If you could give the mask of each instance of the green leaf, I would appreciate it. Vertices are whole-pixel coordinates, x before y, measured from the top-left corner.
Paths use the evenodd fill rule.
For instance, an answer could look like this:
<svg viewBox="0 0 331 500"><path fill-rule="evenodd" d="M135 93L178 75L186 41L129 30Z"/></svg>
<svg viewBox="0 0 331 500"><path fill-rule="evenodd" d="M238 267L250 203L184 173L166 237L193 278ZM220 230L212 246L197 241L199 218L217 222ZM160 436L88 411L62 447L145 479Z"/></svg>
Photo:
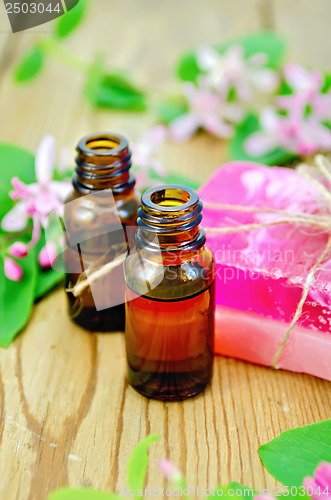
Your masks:
<svg viewBox="0 0 331 500"><path fill-rule="evenodd" d="M197 63L195 52L191 52L184 55L180 61L178 65L177 72L180 79L184 81L189 81L196 82L197 78L202 72Z"/></svg>
<svg viewBox="0 0 331 500"><path fill-rule="evenodd" d="M231 489L235 491L238 497L239 496L252 497L259 492L255 491L257 490L253 490L253 488L248 488L237 482L230 482L227 487L227 490Z"/></svg>
<svg viewBox="0 0 331 500"><path fill-rule="evenodd" d="M329 73L325 73L324 78L325 76L325 79L323 87L322 92L326 93L330 88L331 86L331 74Z"/></svg>
<svg viewBox="0 0 331 500"><path fill-rule="evenodd" d="M313 472L320 462L331 462L331 420L326 420L320 422L286 431L276 438L259 448L259 455L264 465L273 477L282 483L287 486L302 486L304 477L309 476L313 476Z"/></svg>
<svg viewBox="0 0 331 500"><path fill-rule="evenodd" d="M0 169L1 173L0 180L0 221L13 205L13 202L9 196L9 192L12 188L11 181L12 177L17 176L25 183L30 183L35 181L34 156L29 152L23 149L13 145L5 143L0 143Z"/></svg>
<svg viewBox="0 0 331 500"><path fill-rule="evenodd" d="M123 110L142 111L146 110L147 106L145 95L130 82L126 76L118 73L114 73L104 74L101 65L96 61L94 65L92 65L89 75L85 91L88 99L94 107L118 109Z"/></svg>
<svg viewBox="0 0 331 500"><path fill-rule="evenodd" d="M239 483L235 482L230 482L227 486L220 485L216 486L215 490L215 494L211 495L213 497L220 497L243 498L241 497L248 498L252 498L258 492L250 488L244 486Z"/></svg>
<svg viewBox="0 0 331 500"><path fill-rule="evenodd" d="M148 456L147 452L150 445L158 440L160 436L156 435L149 435L137 444L137 445L132 452L128 463L127 474L127 484L129 489L139 490L144 488L145 479L148 465Z"/></svg>
<svg viewBox="0 0 331 500"><path fill-rule="evenodd" d="M274 166L275 165L281 165L292 161L297 157L292 153L279 148L277 148L263 155L257 156L251 156L245 151L244 144L249 135L259 130L259 121L257 116L250 114L242 123L236 127L236 131L234 137L229 141L230 156L231 160L248 161Z"/></svg>
<svg viewBox="0 0 331 500"><path fill-rule="evenodd" d="M73 8L63 15L56 20L55 25L55 35L59 38L64 38L68 36L80 24L84 17L86 13L87 8L87 4L86 0L80 0Z"/></svg>
<svg viewBox="0 0 331 500"><path fill-rule="evenodd" d="M42 50L38 46L34 46L27 51L19 61L17 65L15 66L13 76L14 74L14 78L17 82L21 82L29 80L36 76L41 70L44 64L44 54Z"/></svg>
<svg viewBox="0 0 331 500"><path fill-rule="evenodd" d="M67 180L71 181L74 170L74 166L72 166L72 169L64 172L60 172L55 166L55 170L54 168L52 179L58 181L62 181Z"/></svg>
<svg viewBox="0 0 331 500"><path fill-rule="evenodd" d="M36 281L35 295L35 299L38 299L47 294L53 288L64 279L64 274L58 272L52 269L43 270L39 265L37 269L38 269Z"/></svg>
<svg viewBox="0 0 331 500"><path fill-rule="evenodd" d="M197 190L201 187L201 183L196 180L196 179L179 174L174 173L169 171L164 178L158 175L155 171L151 170L148 173L150 179L155 179L162 182L162 184L178 184L184 186L190 187ZM139 186L137 187L141 190Z"/></svg>
<svg viewBox="0 0 331 500"><path fill-rule="evenodd" d="M245 56L247 58L258 52L263 52L267 54L269 59L267 65L272 68L277 69L280 65L282 61L286 46L284 41L280 36L273 32L261 32L233 40L215 47L221 54L232 45L243 45ZM179 62L177 70L180 80L196 82L198 75L202 72L198 66L195 52L189 52L183 56Z"/></svg>
<svg viewBox="0 0 331 500"><path fill-rule="evenodd" d="M159 116L161 122L168 125L174 120L185 113L187 110L187 106L182 99L172 99L174 100L169 100L163 103L158 107L157 112Z"/></svg>
<svg viewBox="0 0 331 500"><path fill-rule="evenodd" d="M16 282L10 281L5 277L3 267L3 258L0 256L0 345L7 348L14 338L26 324L28 322L34 301L34 293L36 281L36 257L34 249L30 249L28 256L18 261L19 265L23 268L24 274L20 282Z"/></svg>
<svg viewBox="0 0 331 500"><path fill-rule="evenodd" d="M201 185L197 180L190 178L187 177L180 174L175 174L177 173L170 172L166 177L161 180L163 180L165 184L178 184L184 186L190 187L194 189L198 189Z"/></svg>
<svg viewBox="0 0 331 500"><path fill-rule="evenodd" d="M65 488L61 488L52 492L48 496L48 500L120 500L122 497L113 493L98 491L90 489Z"/></svg>
<svg viewBox="0 0 331 500"><path fill-rule="evenodd" d="M284 492L282 493L277 493L276 498L280 500L285 500L289 498L291 498L300 500L311 500L311 497L310 497L305 493L303 484L301 487L291 486L293 487L288 487L284 485L282 488L280 485L280 491ZM267 496L269 496L268 494L267 492Z"/></svg>

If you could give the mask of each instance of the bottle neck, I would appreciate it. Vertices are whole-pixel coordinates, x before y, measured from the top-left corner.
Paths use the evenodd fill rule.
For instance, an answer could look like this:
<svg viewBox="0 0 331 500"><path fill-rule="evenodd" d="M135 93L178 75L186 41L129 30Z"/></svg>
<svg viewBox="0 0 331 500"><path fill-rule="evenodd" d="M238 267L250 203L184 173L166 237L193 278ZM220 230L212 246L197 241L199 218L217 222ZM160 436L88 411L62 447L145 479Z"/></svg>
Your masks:
<svg viewBox="0 0 331 500"><path fill-rule="evenodd" d="M76 149L77 153L75 171L73 177L73 186L79 193L84 193L96 190L112 189L114 194L120 194L128 190L132 190L135 184L135 179L133 175L130 171L131 164L131 153L128 142L124 136L112 134L103 133L87 136L81 139Z"/></svg>
<svg viewBox="0 0 331 500"><path fill-rule="evenodd" d="M186 251L190 252L203 246L206 239L203 229L199 227L202 217L202 203L198 195L193 189L176 185L168 185L151 188L142 195L141 206L138 211L138 230L136 236L136 243L139 248L145 248L149 250L161 250L162 252L173 251Z"/></svg>

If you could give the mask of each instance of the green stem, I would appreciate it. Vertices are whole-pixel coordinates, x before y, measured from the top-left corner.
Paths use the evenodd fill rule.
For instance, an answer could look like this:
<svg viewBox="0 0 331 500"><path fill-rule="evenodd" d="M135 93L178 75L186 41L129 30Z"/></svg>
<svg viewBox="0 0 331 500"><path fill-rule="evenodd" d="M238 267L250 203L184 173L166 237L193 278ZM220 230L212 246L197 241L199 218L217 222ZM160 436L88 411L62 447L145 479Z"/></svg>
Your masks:
<svg viewBox="0 0 331 500"><path fill-rule="evenodd" d="M66 65L79 71L85 73L89 70L90 64L73 53L66 49L53 38L49 37L43 39L38 42L38 46L46 53L54 57Z"/></svg>
<svg viewBox="0 0 331 500"><path fill-rule="evenodd" d="M21 237L23 237L30 234L33 228L32 224L27 224L29 225L25 228L19 231L17 231L10 233L1 234L0 237L0 256L1 254L5 255L5 251L8 246L13 242L18 240Z"/></svg>
<svg viewBox="0 0 331 500"><path fill-rule="evenodd" d="M76 70L82 73L86 73L90 70L92 65L97 63L97 66L101 67L101 63L103 58L101 54L97 55L96 61L92 63L88 62L74 54L74 53L65 48L53 37L48 37L40 40L37 44L44 53L52 56L67 66ZM164 92L160 89L155 90L149 88L148 91L154 91L159 95L149 98L155 102L159 102L160 100L159 96ZM145 91L147 90L145 86Z"/></svg>

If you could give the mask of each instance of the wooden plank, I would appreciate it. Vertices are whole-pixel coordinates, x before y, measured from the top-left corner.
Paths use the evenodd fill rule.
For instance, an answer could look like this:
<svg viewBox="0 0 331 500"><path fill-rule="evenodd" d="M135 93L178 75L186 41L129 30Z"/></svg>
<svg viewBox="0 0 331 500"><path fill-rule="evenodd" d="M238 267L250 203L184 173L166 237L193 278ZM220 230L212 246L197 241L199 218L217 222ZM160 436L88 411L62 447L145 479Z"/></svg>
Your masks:
<svg viewBox="0 0 331 500"><path fill-rule="evenodd" d="M315 0L313 3L309 0L278 0L273 2L274 24L276 30L283 35L287 42L289 47L289 60L327 71L331 69L329 45L329 21L331 13L331 3L327 0Z"/></svg>
<svg viewBox="0 0 331 500"><path fill-rule="evenodd" d="M0 466L3 473L1 492L4 498L44 499L47 491L62 485L81 485L120 491L126 480L125 465L134 446L141 438L150 433L160 434L160 441L151 447L148 487L163 486L162 478L156 467L157 459L167 456L176 462L187 475L190 484L205 488L232 480L240 481L249 486L273 488L275 482L264 470L258 458L257 448L286 429L331 417L331 388L329 383L313 377L272 370L221 357L217 358L212 386L200 397L180 403L164 403L147 400L133 391L125 382L125 354L122 334L88 334L70 322L65 313L65 296L60 288L35 306L32 320L26 330L8 350L1 352L1 388L2 440L0 450Z"/></svg>

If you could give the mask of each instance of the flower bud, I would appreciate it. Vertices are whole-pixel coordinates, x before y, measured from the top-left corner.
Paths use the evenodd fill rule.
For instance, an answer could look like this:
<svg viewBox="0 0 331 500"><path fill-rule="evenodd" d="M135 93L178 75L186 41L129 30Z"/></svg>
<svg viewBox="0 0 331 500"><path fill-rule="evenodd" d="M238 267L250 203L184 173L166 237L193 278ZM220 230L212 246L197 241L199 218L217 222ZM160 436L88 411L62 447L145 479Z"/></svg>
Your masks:
<svg viewBox="0 0 331 500"><path fill-rule="evenodd" d="M158 468L159 470L164 476L168 481L175 482L175 483L181 481L183 478L182 474L176 465L171 461L165 458L158 460Z"/></svg>
<svg viewBox="0 0 331 500"><path fill-rule="evenodd" d="M41 266L41 267L46 268L52 267L52 266L55 261L57 257L57 248L55 243L53 242L49 242L42 248L38 256L38 261Z"/></svg>
<svg viewBox="0 0 331 500"><path fill-rule="evenodd" d="M8 249L8 252L11 256L19 259L24 257L27 256L29 250L28 246L24 243L19 241L15 241Z"/></svg>
<svg viewBox="0 0 331 500"><path fill-rule="evenodd" d="M7 256L4 260L4 273L7 278L8 279L16 282L20 281L23 275L23 271L21 267L14 260Z"/></svg>

